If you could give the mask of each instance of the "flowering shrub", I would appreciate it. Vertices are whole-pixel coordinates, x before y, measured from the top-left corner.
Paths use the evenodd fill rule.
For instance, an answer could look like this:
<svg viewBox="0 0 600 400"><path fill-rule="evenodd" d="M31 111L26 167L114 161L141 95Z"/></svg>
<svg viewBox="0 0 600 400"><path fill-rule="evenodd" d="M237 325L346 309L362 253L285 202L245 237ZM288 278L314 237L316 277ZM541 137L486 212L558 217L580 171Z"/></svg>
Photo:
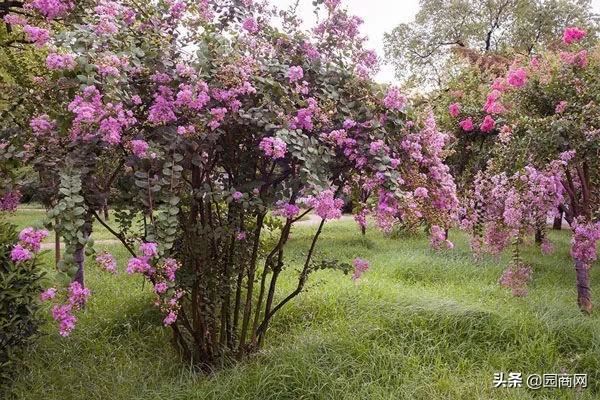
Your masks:
<svg viewBox="0 0 600 400"><path fill-rule="evenodd" d="M63 15L72 8L71 2L58 2L65 7L40 10L39 29L48 33L27 39L53 49L45 64L52 74L38 86L53 102L29 98L37 107L30 124L32 143L27 149L31 165L60 184L54 186L57 204L49 214L67 245L60 271L73 281L66 287L44 292L43 298L57 302L51 311L62 335L68 335L76 321L75 311L82 307L90 291L84 286L83 263L85 253L93 255L92 220L97 219L120 240L132 256L124 269L130 274L140 274L152 283L164 325L172 327L178 347L184 357L207 371L223 358L242 356L261 347L273 316L303 290L310 273L325 267L351 273L351 263L317 259L317 243L326 221L339 218L345 200L360 192L359 220L365 222L369 212L386 232L396 223L418 224L424 221L446 229L456 217L457 204L454 182L444 161L447 136L439 131L432 115L421 121L407 121L408 99L396 88L382 89L369 78L377 69L377 59L360 34L360 18L352 16L336 1L325 1L325 16L313 30L304 32L295 16L252 1L161 1L140 6L139 2L100 0L77 12L79 23L62 26L60 34L53 34L51 16ZM278 292L278 279L286 269L285 248L294 224L312 210L320 219L297 277L297 286L288 294ZM117 227L109 226L97 216L109 196L117 211ZM113 273L119 268L110 254L102 252L95 261L107 271ZM354 280L367 270L368 262L354 260ZM144 231L135 229L135 218L144 220Z"/></svg>
<svg viewBox="0 0 600 400"><path fill-rule="evenodd" d="M516 245L534 228L541 232L545 228L548 214L563 212L573 231L571 253L574 259L577 274L578 302L582 311L589 313L592 308L589 286L589 268L597 258L596 247L598 241L597 224L600 217L600 193L597 189L600 176L600 167L597 149L600 139L597 128L599 111L596 96L600 83L597 78L600 67L599 49L586 49L581 41L587 33L579 28L566 28L563 37L563 48L530 57L516 59L498 76L492 78L486 88L487 94L482 110L469 117L475 120L483 119L479 130L491 136L486 142L488 149L486 171L476 176L469 200L465 206L463 226L475 234L474 244L478 250L483 246L497 253L512 241ZM542 252L549 252L552 246L547 239L542 239ZM463 129L462 137L474 135ZM463 123L454 122L457 132Z"/></svg>
<svg viewBox="0 0 600 400"><path fill-rule="evenodd" d="M13 226L0 219L0 383L10 378L15 366L23 352L36 336L40 322L38 296L41 290L41 282L42 274L40 266L34 255L34 250L37 246L37 241L33 241L29 231L22 233L21 244L17 244L18 238ZM19 252L15 253L14 248L20 248ZM21 255L26 253L26 257Z"/></svg>

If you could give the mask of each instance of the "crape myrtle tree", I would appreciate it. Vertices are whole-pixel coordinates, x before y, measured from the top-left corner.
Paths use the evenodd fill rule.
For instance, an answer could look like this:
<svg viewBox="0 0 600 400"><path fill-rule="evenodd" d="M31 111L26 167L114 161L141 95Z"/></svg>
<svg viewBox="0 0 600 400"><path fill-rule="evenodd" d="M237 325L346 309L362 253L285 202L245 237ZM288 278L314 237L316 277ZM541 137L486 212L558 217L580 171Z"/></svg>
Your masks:
<svg viewBox="0 0 600 400"><path fill-rule="evenodd" d="M589 284L589 269L597 258L597 243L600 238L600 193L598 189L600 174L599 156L600 142L598 131L598 71L600 64L597 47L591 47L585 42L586 32L580 28L570 27L564 31L562 47L536 56L515 60L505 75L493 81L484 109L487 113L483 116L473 116L474 123L498 135L488 171L477 177L464 223L471 229L477 228L494 248L502 249L516 233L520 241L522 231L545 228L548 215L554 214L557 206L563 211L572 231L572 245L571 254L574 260L577 279L578 303L583 312L590 313L592 309ZM541 250L551 252L551 245L545 238ZM528 274L522 273L515 281L518 285Z"/></svg>
<svg viewBox="0 0 600 400"><path fill-rule="evenodd" d="M339 218L344 200L360 192L359 222L364 225L367 212L373 212L382 227L408 221L427 222L434 246L450 245L442 234L456 216L457 202L453 180L443 161L446 138L430 115L408 121L408 101L397 88L383 88L370 78L378 63L374 52L364 48L365 38L359 34L360 18L349 15L337 0L316 1L322 19L311 31L302 30L293 9L286 12L252 0L222 1L94 1L78 12L77 24L64 19L55 31L56 18L64 18L73 8L71 1L26 1L26 14L7 14L13 29L24 34L26 40L47 51L47 75L38 80L38 90L27 99L37 105L28 125L26 155L31 166L58 177L57 205L50 213L67 245L57 280L69 289L49 288L43 297L56 303L51 310L63 336L70 334L76 323L75 311L82 308L91 291L84 285L84 256L93 254L92 223L96 219L117 237L131 254L125 271L142 275L151 282L166 326L170 326L181 355L205 371L227 359L243 356L261 347L273 316L303 290L311 272L326 268L352 272L355 280L368 268L368 261L356 258L352 263L318 258L317 244L326 221ZM306 249L306 258L296 271L285 259L285 248L295 223L310 211L320 218ZM116 224L109 225L97 215L110 193L116 209ZM296 278L296 288L285 294L276 289L285 269ZM97 263L111 273L119 268L111 253L95 254Z"/></svg>

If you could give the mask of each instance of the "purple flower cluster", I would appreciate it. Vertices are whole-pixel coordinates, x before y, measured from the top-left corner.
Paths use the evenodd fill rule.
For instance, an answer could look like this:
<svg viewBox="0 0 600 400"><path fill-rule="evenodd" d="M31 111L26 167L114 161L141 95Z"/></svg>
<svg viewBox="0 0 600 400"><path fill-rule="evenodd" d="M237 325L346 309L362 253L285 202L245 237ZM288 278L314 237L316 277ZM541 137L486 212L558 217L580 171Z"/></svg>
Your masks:
<svg viewBox="0 0 600 400"><path fill-rule="evenodd" d="M99 254L96 258L96 261L99 266L106 271L115 275L117 271L117 264L116 260L113 255L105 251Z"/></svg>
<svg viewBox="0 0 600 400"><path fill-rule="evenodd" d="M272 137L267 137L262 139L259 145L260 150L266 155L264 156L274 159L274 160L284 158L287 150L287 144L282 140L278 138Z"/></svg>
<svg viewBox="0 0 600 400"><path fill-rule="evenodd" d="M352 280L356 281L361 278L364 272L365 272L369 269L370 265L368 261L360 258L356 258L353 260L354 272L352 278Z"/></svg>

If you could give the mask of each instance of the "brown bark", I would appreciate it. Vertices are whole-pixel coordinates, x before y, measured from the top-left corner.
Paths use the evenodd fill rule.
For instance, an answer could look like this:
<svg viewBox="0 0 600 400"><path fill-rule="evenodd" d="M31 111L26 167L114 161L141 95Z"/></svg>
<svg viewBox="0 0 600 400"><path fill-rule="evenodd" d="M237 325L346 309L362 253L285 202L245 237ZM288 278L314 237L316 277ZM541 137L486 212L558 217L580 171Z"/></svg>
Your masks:
<svg viewBox="0 0 600 400"><path fill-rule="evenodd" d="M583 313L588 315L591 314L593 306L591 300L590 277L589 271L589 267L579 260L575 260L575 266L577 282L578 304L580 309Z"/></svg>
<svg viewBox="0 0 600 400"><path fill-rule="evenodd" d="M58 263L60 262L61 258L60 236L60 235L58 231L59 230L55 230L55 267L59 268L58 267Z"/></svg>
<svg viewBox="0 0 600 400"><path fill-rule="evenodd" d="M564 211L561 208L559 211L559 215L554 218L553 225L553 229L556 230L561 230L562 228L562 223Z"/></svg>

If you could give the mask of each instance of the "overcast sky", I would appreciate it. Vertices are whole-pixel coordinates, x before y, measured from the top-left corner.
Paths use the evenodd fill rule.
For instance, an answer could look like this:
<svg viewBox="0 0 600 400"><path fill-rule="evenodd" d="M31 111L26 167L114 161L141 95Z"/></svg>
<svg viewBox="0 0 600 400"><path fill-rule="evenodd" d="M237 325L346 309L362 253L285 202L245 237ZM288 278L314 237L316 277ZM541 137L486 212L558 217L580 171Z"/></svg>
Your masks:
<svg viewBox="0 0 600 400"><path fill-rule="evenodd" d="M419 0L343 0L343 4L347 5L352 13L362 17L365 21L363 28L363 33L369 37L369 43L370 47L376 49L380 56L384 57L383 44L383 37L385 32L389 32L399 23L412 21L419 8ZM313 11L312 0L299 0L300 4L299 13L305 22L312 24L314 20ZM376 78L382 82L390 82L394 81L394 73L392 68L388 66L384 66ZM294 3L297 0L276 0L272 2L283 8ZM600 14L600 0L592 0L594 11Z"/></svg>

